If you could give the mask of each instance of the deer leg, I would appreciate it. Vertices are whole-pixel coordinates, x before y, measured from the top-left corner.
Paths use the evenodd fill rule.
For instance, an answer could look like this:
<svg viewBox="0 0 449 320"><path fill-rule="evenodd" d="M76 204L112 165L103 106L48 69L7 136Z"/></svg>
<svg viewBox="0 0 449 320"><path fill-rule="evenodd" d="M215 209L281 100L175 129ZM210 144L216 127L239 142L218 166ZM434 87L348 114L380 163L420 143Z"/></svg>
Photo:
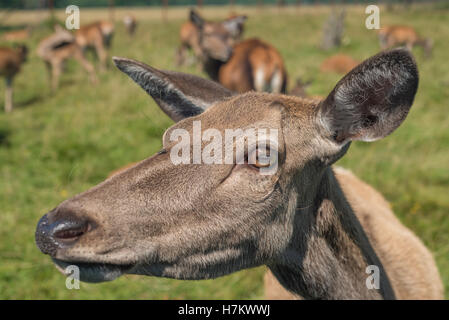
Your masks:
<svg viewBox="0 0 449 320"><path fill-rule="evenodd" d="M379 35L379 41L381 49L383 50L387 49L388 46L387 37L383 35Z"/></svg>
<svg viewBox="0 0 449 320"><path fill-rule="evenodd" d="M185 62L185 55L186 47L183 45L181 45L176 51L175 58L175 62L178 67L183 65Z"/></svg>
<svg viewBox="0 0 449 320"><path fill-rule="evenodd" d="M426 59L431 57L432 53L432 51L433 43L431 39L427 38L422 40L422 45L424 50L424 54Z"/></svg>
<svg viewBox="0 0 449 320"><path fill-rule="evenodd" d="M390 37L387 37L386 43L386 47L385 49L391 48L395 46L396 45L396 41L393 37L389 36Z"/></svg>
<svg viewBox="0 0 449 320"><path fill-rule="evenodd" d="M192 48L194 55L194 61L197 63L202 63L202 62L204 59L203 51L202 50L199 44L200 43L196 43L190 48ZM201 71L201 67L200 65L200 69Z"/></svg>
<svg viewBox="0 0 449 320"><path fill-rule="evenodd" d="M100 61L100 69L101 71L105 71L107 67L107 53L102 41L98 41L97 43L96 41L95 47L97 55Z"/></svg>
<svg viewBox="0 0 449 320"><path fill-rule="evenodd" d="M89 76L89 81L90 79L91 83L96 84L98 81L96 75L95 70L93 66L86 58L81 50L80 50L76 52L74 56L75 60L77 60L86 71L87 72Z"/></svg>
<svg viewBox="0 0 449 320"><path fill-rule="evenodd" d="M12 111L13 107L13 98L12 77L7 77L6 80L5 100L5 112L8 113Z"/></svg>
<svg viewBox="0 0 449 320"><path fill-rule="evenodd" d="M47 74L49 86L51 87L52 83L52 65L49 61L45 61L45 65L47 70Z"/></svg>
<svg viewBox="0 0 449 320"><path fill-rule="evenodd" d="M53 93L56 91L59 86L59 79L62 71L62 67L63 67L61 62L57 61L58 62L52 62L51 71L51 88Z"/></svg>

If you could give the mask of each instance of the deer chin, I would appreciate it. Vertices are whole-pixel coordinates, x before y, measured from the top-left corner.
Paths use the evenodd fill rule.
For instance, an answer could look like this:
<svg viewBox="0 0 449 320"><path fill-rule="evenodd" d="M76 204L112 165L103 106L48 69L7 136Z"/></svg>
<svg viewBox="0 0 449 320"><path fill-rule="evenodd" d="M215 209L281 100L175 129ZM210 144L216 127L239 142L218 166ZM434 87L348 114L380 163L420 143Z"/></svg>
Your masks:
<svg viewBox="0 0 449 320"><path fill-rule="evenodd" d="M245 269L259 266L264 263L244 254L244 251L236 248L228 249L214 250L210 252L193 254L188 256L180 257L174 262L164 261L161 260L157 261L138 264L133 268L126 272L131 274L151 276L169 278L181 280L201 280L212 279L227 275Z"/></svg>
<svg viewBox="0 0 449 320"><path fill-rule="evenodd" d="M82 262L73 262L65 261L54 258L52 259L56 266L59 271L66 275L72 275L72 277L76 277L76 274L66 271L68 266L76 266L79 270L79 280L84 281L82 282L96 283L100 282L111 281L117 278L126 273L134 267L131 265L117 265L104 263Z"/></svg>

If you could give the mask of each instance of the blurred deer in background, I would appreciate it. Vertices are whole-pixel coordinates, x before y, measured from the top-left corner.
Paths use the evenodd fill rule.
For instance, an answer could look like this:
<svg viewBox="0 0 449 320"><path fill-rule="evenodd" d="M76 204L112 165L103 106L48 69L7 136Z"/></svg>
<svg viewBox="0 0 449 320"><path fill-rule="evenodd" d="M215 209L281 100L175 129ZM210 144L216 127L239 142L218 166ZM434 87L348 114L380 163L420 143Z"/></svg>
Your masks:
<svg viewBox="0 0 449 320"><path fill-rule="evenodd" d="M92 83L96 83L97 79L93 65L87 60L82 49L77 43L73 34L59 26L55 26L55 33L41 40L38 46L37 51L38 56L43 59L49 72L50 84L53 92L58 88L60 75L62 74L64 68L65 62L69 59L73 58L85 69L89 76L89 78Z"/></svg>
<svg viewBox="0 0 449 320"><path fill-rule="evenodd" d="M196 24L189 20L182 25L180 29L180 38L181 44L177 50L176 55L176 64L179 66L184 64L186 60L186 52L190 49L192 50L197 61L202 61L203 57L203 50L200 43L200 30ZM248 17L241 15L233 15L221 22L209 22L209 24L214 25L217 29L221 29L227 33L229 33L229 42L231 46L242 37L244 24Z"/></svg>
<svg viewBox="0 0 449 320"><path fill-rule="evenodd" d="M333 72L341 74L347 73L356 67L359 63L358 61L347 55L343 54L336 54L324 60L319 68L323 72Z"/></svg>
<svg viewBox="0 0 449 320"><path fill-rule="evenodd" d="M407 26L394 25L384 27L378 31L379 40L381 48L385 50L396 46L404 45L411 51L413 47L417 46L421 46L424 51L424 56L427 58L431 57L432 50L433 46L433 41L429 38L425 38L421 37L413 27Z"/></svg>
<svg viewBox="0 0 449 320"><path fill-rule="evenodd" d="M135 32L137 25L137 21L133 15L129 15L129 14L123 18L123 22L125 26L125 28L127 32L130 36L133 36Z"/></svg>
<svg viewBox="0 0 449 320"><path fill-rule="evenodd" d="M296 82L294 88L290 90L289 95L298 96L296 97L306 98L309 96L306 92L307 87L309 87L312 82L312 80L309 80L305 82L300 78L298 77L296 80Z"/></svg>
<svg viewBox="0 0 449 320"><path fill-rule="evenodd" d="M35 232L36 244L42 252L49 255L62 273L70 265L79 266L80 280L90 282L111 281L124 274L134 274L192 280L211 279L256 266L267 265L270 271L266 278L266 298L350 299L443 299L443 286L433 257L419 239L396 218L387 201L375 190L348 171L340 168L333 169L331 165L345 155L353 141L373 141L386 137L399 127L406 117L413 103L418 86L418 70L413 58L407 50L394 50L371 57L342 78L323 102L285 95L254 92L236 94L212 81L179 72L159 70L136 61L124 58L114 58L116 66L143 88L176 123L166 131L162 139L163 149L153 156L115 175L89 190L63 202L40 219ZM172 153L179 154L179 132L185 133L189 137L186 150L188 156L198 145L191 138L199 121L201 133L213 131L222 136L229 130L277 130L276 138L270 135L264 143L249 143L241 150L244 161L227 163L173 163ZM237 138L230 143L219 139L219 147L237 151ZM370 287L368 269L376 266L376 288ZM204 139L200 143L202 148L208 145Z"/></svg>
<svg viewBox="0 0 449 320"><path fill-rule="evenodd" d="M244 24L247 19L247 15L239 15L235 13L232 13L229 17L225 19L223 23L227 28L231 34L231 36L235 41L239 41L242 37L244 32Z"/></svg>
<svg viewBox="0 0 449 320"><path fill-rule="evenodd" d="M204 71L208 74L211 79L218 82L228 89L240 93L253 90L277 93L285 93L287 84L287 75L282 57L274 47L267 43L256 38L248 39L242 41L234 45L234 41L231 32L221 24L206 21L192 10L190 14L190 19L199 31L199 44L202 54L202 63Z"/></svg>
<svg viewBox="0 0 449 320"><path fill-rule="evenodd" d="M22 64L26 61L28 51L27 46L21 45L15 48L4 47L0 47L0 76L5 77L6 88L5 89L5 104L4 108L6 113L11 112L13 108L13 82L14 78L21 69Z"/></svg>
<svg viewBox="0 0 449 320"><path fill-rule="evenodd" d="M93 49L98 57L100 64L100 70L105 70L107 67L108 53L111 43L114 32L114 26L111 22L107 21L97 21L81 27L81 28L76 31L75 36L77 44L81 47L84 52L88 49Z"/></svg>
<svg viewBox="0 0 449 320"><path fill-rule="evenodd" d="M19 30L17 30L6 32L2 34L2 39L6 41L13 42L21 42L29 39L32 29L31 27L27 27L27 28Z"/></svg>
<svg viewBox="0 0 449 320"><path fill-rule="evenodd" d="M305 82L300 78L297 78L296 81L295 86L290 90L289 95L291 95L303 98L319 100L323 100L324 98L323 96L317 95L310 95L307 93L307 89L313 81L309 80Z"/></svg>

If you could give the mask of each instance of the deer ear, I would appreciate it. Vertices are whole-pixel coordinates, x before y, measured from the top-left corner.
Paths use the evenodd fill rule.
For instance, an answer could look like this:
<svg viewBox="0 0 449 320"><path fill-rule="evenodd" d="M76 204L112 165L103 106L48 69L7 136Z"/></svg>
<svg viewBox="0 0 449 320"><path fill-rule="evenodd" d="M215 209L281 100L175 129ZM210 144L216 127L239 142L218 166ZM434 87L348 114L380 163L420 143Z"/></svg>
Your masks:
<svg viewBox="0 0 449 320"><path fill-rule="evenodd" d="M163 111L172 119L177 122L185 118L197 115L203 112L214 103L235 94L216 83L199 77L178 72L158 70L142 63L134 60L123 58L113 57L114 64L144 89L158 104Z"/></svg>
<svg viewBox="0 0 449 320"><path fill-rule="evenodd" d="M416 64L409 51L403 49L391 50L393 51L382 52L366 60L350 72L340 81L329 95L321 104L319 108L319 121L329 135L336 142L342 144L352 140L373 141L385 137L397 128L407 116L413 102L418 85L418 72Z"/></svg>
<svg viewBox="0 0 449 320"><path fill-rule="evenodd" d="M223 26L232 34L237 34L239 31L240 27L244 24L247 19L247 16L243 15L239 16L237 16L233 18L225 20L223 23Z"/></svg>
<svg viewBox="0 0 449 320"><path fill-rule="evenodd" d="M203 26L205 22L205 20L193 9L191 9L190 12L190 21L199 28L201 29Z"/></svg>

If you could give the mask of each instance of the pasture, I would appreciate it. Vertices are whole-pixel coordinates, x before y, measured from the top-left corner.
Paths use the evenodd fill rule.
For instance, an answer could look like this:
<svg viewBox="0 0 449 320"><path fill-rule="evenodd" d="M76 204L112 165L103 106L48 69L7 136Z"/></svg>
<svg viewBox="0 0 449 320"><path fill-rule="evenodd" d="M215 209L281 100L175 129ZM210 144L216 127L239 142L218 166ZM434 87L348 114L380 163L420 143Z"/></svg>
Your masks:
<svg viewBox="0 0 449 320"><path fill-rule="evenodd" d="M99 83L91 86L83 69L71 61L61 79L61 87L55 94L51 94L44 64L35 53L37 42L51 32L43 22L48 16L46 12L15 12L7 22L12 25L31 23L39 25L28 42L30 55L15 83L15 109L9 115L3 112L4 81L0 85L0 299L257 299L263 297L263 267L244 271L214 280L186 281L137 276L124 276L110 283L94 284L81 283L81 290L68 290L65 286L65 277L58 272L48 256L43 255L34 244L34 233L38 219L62 201L103 181L112 170L150 156L161 148L161 137L172 122L140 88L111 64L107 72L99 74ZM425 61L421 48L414 49L420 72L420 84L414 105L406 121L395 133L383 140L373 143L353 143L348 154L336 164L351 170L382 193L387 199L401 221L418 235L435 256L448 298L449 288L449 119L447 106L449 99L449 41L449 8L426 6L414 6L410 9L381 10L381 24L412 24L421 34L433 38L435 45L432 58ZM291 89L297 77L314 80L307 92L314 95L328 95L341 75L320 73L319 64L327 57L338 52L347 53L360 61L380 51L375 31L365 29L365 6L347 7L343 47L327 52L319 49L323 25L330 11L330 7L283 8L263 8L235 7L234 11L248 15L244 37L259 37L269 42L279 50L285 60ZM160 9L121 9L116 9L116 30L110 54L137 59L161 69L175 69L174 56L178 41L178 29L187 17L187 8L170 9L165 23L161 18ZM139 24L135 37L131 39L125 32L121 17L128 12L134 12ZM109 17L106 11L81 9L81 24L97 19ZM208 19L225 18L229 13L229 7L206 8L200 11ZM178 70L205 76L193 65ZM58 18L65 18L64 11L57 11Z"/></svg>

